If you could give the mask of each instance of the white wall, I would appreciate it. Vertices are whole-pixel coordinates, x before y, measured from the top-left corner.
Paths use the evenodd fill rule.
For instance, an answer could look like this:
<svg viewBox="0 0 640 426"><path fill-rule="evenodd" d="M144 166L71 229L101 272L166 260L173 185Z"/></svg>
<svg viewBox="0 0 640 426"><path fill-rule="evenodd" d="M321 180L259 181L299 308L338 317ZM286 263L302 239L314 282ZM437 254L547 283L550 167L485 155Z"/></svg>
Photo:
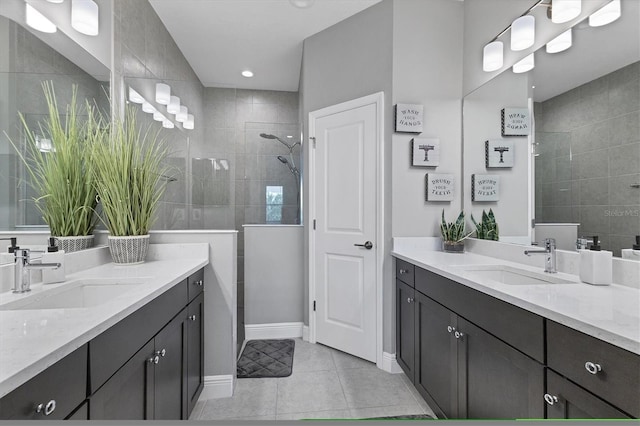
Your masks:
<svg viewBox="0 0 640 426"><path fill-rule="evenodd" d="M495 213L501 236L529 236L530 224L528 220L530 210L529 185L529 159L530 145L528 137L515 137L501 138L501 109L507 107L527 108L529 83L527 74L517 74L507 71L466 97L464 101L464 208L469 226L471 213L478 222L481 217L483 209L487 211L491 208ZM503 139L514 143L514 166L507 169L485 168L485 141L491 139ZM471 202L471 174L492 174L500 177L500 200L496 202Z"/></svg>
<svg viewBox="0 0 640 426"><path fill-rule="evenodd" d="M270 225L244 225L245 255L245 296L244 303L245 325L261 324L303 322L304 290L304 238L302 226Z"/></svg>

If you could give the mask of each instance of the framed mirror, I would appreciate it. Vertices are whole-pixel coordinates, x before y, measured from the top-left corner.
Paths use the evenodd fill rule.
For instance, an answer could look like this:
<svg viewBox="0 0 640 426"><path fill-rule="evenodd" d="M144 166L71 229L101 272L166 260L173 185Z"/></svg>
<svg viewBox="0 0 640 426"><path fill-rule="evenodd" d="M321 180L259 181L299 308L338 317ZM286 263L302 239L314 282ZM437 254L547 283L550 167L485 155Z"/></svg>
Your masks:
<svg viewBox="0 0 640 426"><path fill-rule="evenodd" d="M588 18L572 26L572 47L557 53L548 53L544 47L535 52L535 66L532 71L516 74L510 68L465 97L463 111L464 141L464 209L479 219L483 209L492 209L500 226L500 240L526 244L537 243L548 237L556 238L559 249L576 250L576 238L598 236L604 249L620 257L621 249L630 248L640 230L640 2L633 0L621 0L622 17L607 25L595 27L589 25ZM499 201L476 202L471 199L471 178L472 174L489 174L501 177ZM506 108L526 108L530 115L530 132L525 136L503 136L502 111ZM509 168L489 168L486 159L486 141L497 147L502 140L513 146L513 166Z"/></svg>

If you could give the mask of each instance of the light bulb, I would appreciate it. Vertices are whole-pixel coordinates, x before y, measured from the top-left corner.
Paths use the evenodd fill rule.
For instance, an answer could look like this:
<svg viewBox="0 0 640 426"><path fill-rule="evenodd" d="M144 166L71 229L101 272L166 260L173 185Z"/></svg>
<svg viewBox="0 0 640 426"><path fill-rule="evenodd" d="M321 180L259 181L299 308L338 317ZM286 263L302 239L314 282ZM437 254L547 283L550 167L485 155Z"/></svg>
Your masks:
<svg viewBox="0 0 640 426"><path fill-rule="evenodd" d="M570 28L546 44L546 53L556 53L561 52L571 47L572 43L572 29Z"/></svg>
<svg viewBox="0 0 640 426"><path fill-rule="evenodd" d="M38 31L46 33L55 33L57 30L57 26L29 4L25 3L26 22L28 26Z"/></svg>
<svg viewBox="0 0 640 426"><path fill-rule="evenodd" d="M166 121L166 117L161 113L159 111L155 111L154 113L153 111L153 118L155 121L159 121L162 122Z"/></svg>
<svg viewBox="0 0 640 426"><path fill-rule="evenodd" d="M171 114L176 114L180 112L180 107L181 109L180 102L180 98L176 96L172 96L171 95L169 104L167 106L167 112Z"/></svg>
<svg viewBox="0 0 640 426"><path fill-rule="evenodd" d="M581 0L553 0L551 8L552 20L553 23L562 23L567 22L579 16L581 12Z"/></svg>
<svg viewBox="0 0 640 426"><path fill-rule="evenodd" d="M99 33L99 6L92 0L72 0L71 9L71 26L77 31L83 34L91 36L97 36Z"/></svg>
<svg viewBox="0 0 640 426"><path fill-rule="evenodd" d="M500 41L495 41L488 44L484 47L483 54L483 71L488 72L495 71L503 67L503 43Z"/></svg>
<svg viewBox="0 0 640 426"><path fill-rule="evenodd" d="M589 25L592 27L596 27L605 25L610 23L618 19L621 15L621 5L620 0L614 0L589 16Z"/></svg>
<svg viewBox="0 0 640 426"><path fill-rule="evenodd" d="M168 105L170 101L171 95L171 90L169 85L162 83L156 83L156 102L163 105Z"/></svg>
<svg viewBox="0 0 640 426"><path fill-rule="evenodd" d="M193 114L189 114L187 119L183 124L183 128L190 130L193 130L194 128L194 118Z"/></svg>
<svg viewBox="0 0 640 426"><path fill-rule="evenodd" d="M511 27L511 50L516 51L520 51L531 47L535 41L535 18L530 15L526 15L514 20Z"/></svg>
<svg viewBox="0 0 640 426"><path fill-rule="evenodd" d="M181 105L180 110L176 115L176 121L183 123L188 119L188 109L186 106L182 106Z"/></svg>
<svg viewBox="0 0 640 426"><path fill-rule="evenodd" d="M129 101L138 104L142 104L146 101L145 100L140 94L131 87L129 87Z"/></svg>
<svg viewBox="0 0 640 426"><path fill-rule="evenodd" d="M516 73L522 73L527 72L533 69L535 64L534 57L534 53L531 53L531 54L527 56L520 61L513 65L513 72Z"/></svg>
<svg viewBox="0 0 640 426"><path fill-rule="evenodd" d="M148 102L144 101L142 104L142 108L143 112L148 113L152 113L156 112L156 111L155 107Z"/></svg>

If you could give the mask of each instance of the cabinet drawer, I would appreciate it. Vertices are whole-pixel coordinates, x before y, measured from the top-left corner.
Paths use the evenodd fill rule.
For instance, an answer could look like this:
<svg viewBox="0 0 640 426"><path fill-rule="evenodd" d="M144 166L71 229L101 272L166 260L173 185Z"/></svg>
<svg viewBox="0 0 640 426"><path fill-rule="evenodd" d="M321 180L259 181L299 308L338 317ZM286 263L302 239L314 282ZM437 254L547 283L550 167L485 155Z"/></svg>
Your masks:
<svg viewBox="0 0 640 426"><path fill-rule="evenodd" d="M396 258L396 278L413 287L414 287L414 276L415 266L412 264L402 260Z"/></svg>
<svg viewBox="0 0 640 426"><path fill-rule="evenodd" d="M8 394L0 400L0 419L23 420L62 420L71 414L85 399L87 395L87 344L78 349L48 368L38 375ZM42 411L37 412L37 407L42 404ZM45 411L49 411L49 415L45 415Z"/></svg>
<svg viewBox="0 0 640 426"><path fill-rule="evenodd" d="M544 364L544 318L520 308L421 268L415 268L415 285L416 289L461 316L472 322L522 352Z"/></svg>
<svg viewBox="0 0 640 426"><path fill-rule="evenodd" d="M101 386L147 342L187 305L187 280L184 280L116 324L98 336L89 343L89 349L90 393L92 394Z"/></svg>
<svg viewBox="0 0 640 426"><path fill-rule="evenodd" d="M547 319L547 362L549 367L624 411L635 417L640 417L640 356L585 334L551 321Z"/></svg>
<svg viewBox="0 0 640 426"><path fill-rule="evenodd" d="M188 300L191 301L201 293L203 292L204 286L204 269L200 269L200 270L196 272L187 279L188 285Z"/></svg>

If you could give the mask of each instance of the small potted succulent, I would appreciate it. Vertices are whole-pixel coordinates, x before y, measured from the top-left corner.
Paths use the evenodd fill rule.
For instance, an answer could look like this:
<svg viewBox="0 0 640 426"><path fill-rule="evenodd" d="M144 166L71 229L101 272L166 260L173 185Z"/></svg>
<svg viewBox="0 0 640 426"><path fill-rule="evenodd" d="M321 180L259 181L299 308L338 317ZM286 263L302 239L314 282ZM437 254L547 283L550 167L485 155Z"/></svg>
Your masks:
<svg viewBox="0 0 640 426"><path fill-rule="evenodd" d="M154 221L158 204L166 188L168 167L165 162L169 154L167 146L158 138L159 133L148 127L144 132L139 129L136 122L136 110L127 107L124 119L112 121L110 131L102 135L102 140L94 143L92 155L94 179L104 218L103 221L109 231L108 243L114 264L135 264L144 262L149 244L149 231Z"/></svg>
<svg viewBox="0 0 640 426"><path fill-rule="evenodd" d="M499 228L494 215L494 214L491 208L487 214L483 209L482 215L481 222L477 223L472 214L471 219L473 223L476 228L476 238L481 239L499 241Z"/></svg>
<svg viewBox="0 0 640 426"><path fill-rule="evenodd" d="M93 231L97 221L95 216L96 192L92 180L92 165L90 159L92 137L102 121L96 107L87 102L80 106L77 100L77 86L73 86L71 101L63 112L59 109L52 81L45 81L42 85L49 113L36 130L30 128L24 116L20 114L25 136L24 152L11 141L29 176L29 183L37 194L34 201L57 244L63 251L70 252L92 247L94 238Z"/></svg>
<svg viewBox="0 0 640 426"><path fill-rule="evenodd" d="M445 219L444 210L443 208L440 226L443 242L443 251L454 253L464 253L464 240L474 232L465 233L465 217L463 211L459 214L455 222L447 223Z"/></svg>

